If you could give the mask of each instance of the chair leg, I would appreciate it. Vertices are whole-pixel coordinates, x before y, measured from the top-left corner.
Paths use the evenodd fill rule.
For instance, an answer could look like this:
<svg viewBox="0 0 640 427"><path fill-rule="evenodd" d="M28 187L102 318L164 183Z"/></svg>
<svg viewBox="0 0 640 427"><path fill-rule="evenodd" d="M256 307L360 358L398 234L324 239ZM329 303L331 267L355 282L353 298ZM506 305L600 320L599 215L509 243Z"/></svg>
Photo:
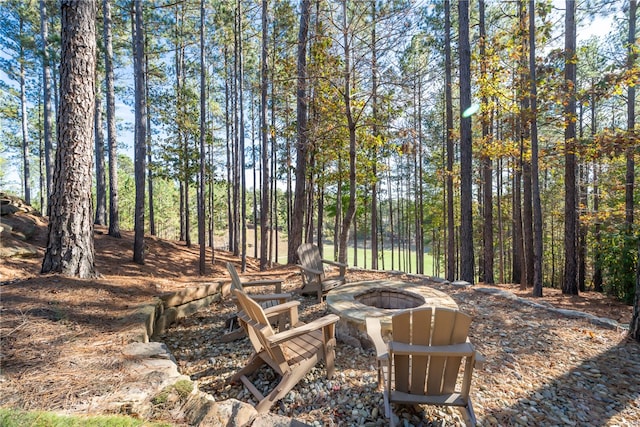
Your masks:
<svg viewBox="0 0 640 427"><path fill-rule="evenodd" d="M461 414L466 426L469 427L475 427L476 425L476 419L471 401L472 400L468 400L467 405L468 406L463 407L459 407L459 410Z"/></svg>
<svg viewBox="0 0 640 427"><path fill-rule="evenodd" d="M246 376L251 374L257 370L265 364L264 360L258 356L260 355L254 353L251 358L245 366L239 371L232 376L227 382L234 382L238 381L241 377Z"/></svg>
<svg viewBox="0 0 640 427"><path fill-rule="evenodd" d="M312 357L293 367L293 369L283 375L280 381L273 390L258 403L255 408L258 413L267 412L276 402L284 397L292 388L296 386L301 379L306 375L308 371L316 365L318 358L316 357Z"/></svg>
<svg viewBox="0 0 640 427"><path fill-rule="evenodd" d="M331 379L333 377L335 370L335 350L336 342L335 337L325 344L324 351L324 356L327 374L327 379Z"/></svg>
<svg viewBox="0 0 640 427"><path fill-rule="evenodd" d="M393 417L393 413L391 409L391 405L389 399L389 392L386 390L384 390L383 395L384 404L385 416L389 420L391 427L395 426L394 418Z"/></svg>

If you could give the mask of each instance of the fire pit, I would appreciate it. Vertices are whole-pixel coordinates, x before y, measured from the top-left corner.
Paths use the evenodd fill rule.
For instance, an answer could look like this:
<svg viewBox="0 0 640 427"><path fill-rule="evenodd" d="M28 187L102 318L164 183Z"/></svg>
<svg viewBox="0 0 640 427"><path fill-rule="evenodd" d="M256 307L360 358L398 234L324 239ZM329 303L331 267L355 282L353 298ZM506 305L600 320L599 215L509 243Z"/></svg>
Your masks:
<svg viewBox="0 0 640 427"><path fill-rule="evenodd" d="M390 320L392 315L402 310L426 306L433 306L457 309L457 305L453 299L446 294L423 284L391 280L375 280L371 281L356 282L337 287L329 292L326 299L329 311L340 316L336 332L337 338L343 342L355 346L359 345L369 349L372 345L366 333L365 321L366 317L380 317L383 334L390 331L391 324Z"/></svg>

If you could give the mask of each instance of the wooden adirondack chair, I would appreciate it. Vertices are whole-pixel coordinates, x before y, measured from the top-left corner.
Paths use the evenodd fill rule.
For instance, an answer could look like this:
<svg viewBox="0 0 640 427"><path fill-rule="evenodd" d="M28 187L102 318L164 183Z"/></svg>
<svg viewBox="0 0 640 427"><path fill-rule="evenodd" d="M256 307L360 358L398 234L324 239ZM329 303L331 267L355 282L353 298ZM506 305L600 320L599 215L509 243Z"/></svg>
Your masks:
<svg viewBox="0 0 640 427"><path fill-rule="evenodd" d="M385 344L381 335L379 318L366 318L367 333L374 343L378 357L379 383L384 383L384 392L385 414L393 426L395 421L391 411L391 403L453 406L458 407L467 426L474 426L476 422L475 416L469 394L474 365L483 358L475 350L467 338L471 317L459 311L445 308L419 308L398 313L392 317L392 329L390 341ZM455 389L462 360L465 359L460 389Z"/></svg>
<svg viewBox="0 0 640 427"><path fill-rule="evenodd" d="M299 322L297 308L299 301L293 301L264 310L261 306L240 290L233 290L248 319L246 324L248 335L255 350L246 366L230 378L231 383L239 379L258 401L255 409L259 412L266 412L279 400L283 398L319 361L324 360L328 378L332 378L334 371L335 347L335 323L340 319L337 315L330 314L306 324ZM269 366L281 377L279 382L265 397L252 383L249 376L265 364ZM275 333L269 321L269 314L288 311L292 329Z"/></svg>
<svg viewBox="0 0 640 427"><path fill-rule="evenodd" d="M302 275L303 287L297 291L302 294L311 294L316 293L318 297L318 302L322 302L322 296L335 287L345 283L345 274L347 265L342 263L322 259L320 255L319 249L316 245L309 243L304 243L298 247L297 253L300 261L299 267L302 269ZM324 270L324 264L327 264L339 267L339 275L327 277Z"/></svg>
<svg viewBox="0 0 640 427"><path fill-rule="evenodd" d="M282 280L278 279L270 280L272 279L242 282L233 264L228 261L226 265L231 278L230 290L223 290L223 294L229 293L234 289L238 289L244 292L244 287L261 286L267 286L271 285L275 286L275 294L251 294L250 297L256 301L265 309L289 301L292 297L292 293L281 293ZM238 307L238 314L233 316L228 319L225 326L226 330L222 338L223 342L233 341L242 338L245 334L245 328L242 322L247 317L242 315L242 310L236 299L236 304ZM285 318L279 315L279 322L283 322ZM271 322L275 321L272 317Z"/></svg>

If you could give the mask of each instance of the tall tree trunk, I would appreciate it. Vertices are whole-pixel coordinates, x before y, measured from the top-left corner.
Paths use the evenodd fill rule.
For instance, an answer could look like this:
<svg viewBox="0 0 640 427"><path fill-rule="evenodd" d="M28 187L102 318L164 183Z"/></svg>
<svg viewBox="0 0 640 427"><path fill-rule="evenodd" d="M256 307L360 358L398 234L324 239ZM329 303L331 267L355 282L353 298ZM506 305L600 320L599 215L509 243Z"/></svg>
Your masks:
<svg viewBox="0 0 640 427"><path fill-rule="evenodd" d="M576 198L576 157L575 153L576 139L576 98L575 94L576 74L576 36L575 13L576 4L575 0L566 0L565 33L565 67L566 105L564 110L565 132L565 206L564 210L565 222L564 227L565 245L565 259L564 278L562 288L562 294L578 294L577 277L577 260L576 245L577 223Z"/></svg>
<svg viewBox="0 0 640 427"><path fill-rule="evenodd" d="M230 101L231 96L230 92L229 77L228 50L226 45L224 49L225 89L225 125L226 169L227 173L226 178L226 200L227 204L228 244L227 250L232 251L232 242L234 241L233 206L232 184L234 175L233 173L232 148L232 139L231 122L229 118L231 115Z"/></svg>
<svg viewBox="0 0 640 427"><path fill-rule="evenodd" d="M482 157L483 191L482 200L483 212L483 258L484 264L483 268L484 278L484 283L489 284L495 284L493 268L494 260L493 218L493 178L492 161L489 153L483 153ZM487 62L485 54L486 48L485 7L485 0L479 0L480 34L481 80L486 82L487 70ZM482 122L482 132L483 140L487 145L490 141L490 115L488 111L484 111L481 118ZM488 107L488 97L483 93L482 104L485 109Z"/></svg>
<svg viewBox="0 0 640 427"><path fill-rule="evenodd" d="M587 225L583 220L582 215L578 212L577 252L578 260L578 277L577 279L579 292L586 292L587 247ZM588 172L586 162L581 161L578 166L578 197L579 201L578 206L587 208L588 204L587 191L587 186ZM579 104L579 139L582 140L584 135L584 122L583 124L584 109L581 101Z"/></svg>
<svg viewBox="0 0 640 427"><path fill-rule="evenodd" d="M532 201L533 209L533 296L541 297L543 292L543 266L542 262L543 250L542 212L540 195L538 151L537 104L537 84L535 54L536 50L535 37L535 0L529 0L529 78L530 86L529 90L531 114L530 118L531 150Z"/></svg>
<svg viewBox="0 0 640 427"><path fill-rule="evenodd" d="M118 191L117 140L115 109L115 89L113 63L112 31L111 4L111 0L103 0L103 6L105 57L105 70L107 117L107 141L109 165L109 235L117 238L121 238L119 220Z"/></svg>
<svg viewBox="0 0 640 427"><path fill-rule="evenodd" d="M306 203L305 192L305 182L308 145L307 113L308 107L307 94L307 60L306 55L310 13L310 0L301 0L300 23L298 38L297 67L297 133L295 183L294 204L291 217L291 229L288 239L288 263L297 263L297 249L302 242L302 232L304 221L304 208Z"/></svg>
<svg viewBox="0 0 640 427"><path fill-rule="evenodd" d="M146 147L147 155L147 174L148 202L150 235L155 236L156 234L155 219L154 204L153 181L153 169L151 145L152 138L151 131L151 111L147 115L146 125L147 129ZM147 105L149 105L149 79L145 78L145 97ZM148 70L148 54L146 53L148 50L147 40L145 37L145 69Z"/></svg>
<svg viewBox="0 0 640 427"><path fill-rule="evenodd" d="M521 187L521 177L520 160L514 160L513 175L513 185L512 189L513 193L512 216L513 220L512 229L512 244L513 248L512 255L512 283L524 284L524 280L522 272L523 265L524 251L523 238L521 200L522 196Z"/></svg>
<svg viewBox="0 0 640 427"><path fill-rule="evenodd" d="M262 148L261 156L262 162L262 176L260 224L261 228L260 253L260 269L265 270L267 266L268 220L268 215L270 211L269 184L270 180L269 173L269 145L267 119L267 101L268 79L268 26L268 5L267 0L262 0L262 41L261 88L261 126Z"/></svg>
<svg viewBox="0 0 640 427"><path fill-rule="evenodd" d="M469 2L465 0L460 0L458 4L459 14L459 44L460 66L460 145L461 183L460 188L461 194L460 213L461 223L460 234L461 246L460 251L461 257L460 261L461 265L460 275L461 279L470 283L474 283L474 258L473 235L472 188L472 145L471 116L463 114L471 105L471 52L469 38Z"/></svg>
<svg viewBox="0 0 640 427"><path fill-rule="evenodd" d="M625 222L628 230L631 230L634 222L634 186L635 166L634 155L637 148L637 143L635 144L630 144L626 151L625 201ZM636 61L638 55L636 41L636 24L637 4L637 0L630 0L629 7L629 23L628 46L628 68L630 71L637 66ZM627 94L627 128L630 135L635 135L635 97L636 89L635 85L629 84Z"/></svg>
<svg viewBox="0 0 640 427"><path fill-rule="evenodd" d="M351 66L351 47L349 43L347 24L347 0L342 0L343 12L343 32L344 54L345 61L344 70L344 82L343 93L349 136L349 202L342 223L339 246L339 262L343 263L347 263L347 247L350 227L355 215L356 203L356 123L352 114L351 108L351 79L352 75Z"/></svg>
<svg viewBox="0 0 640 427"><path fill-rule="evenodd" d="M42 265L42 273L54 272L81 278L92 278L96 276L95 268L91 192L93 125L93 114L95 106L96 8L95 1L85 1L61 0L61 50L60 83L61 100L58 121L58 149L56 155L53 189L50 200L51 210L47 246Z"/></svg>
<svg viewBox="0 0 640 427"><path fill-rule="evenodd" d="M371 222L370 226L371 240L371 267L374 271L378 269L378 239L377 226L378 220L377 209L377 181L377 170L378 154L377 143L374 142L371 155L372 167L371 194ZM376 45L377 41L376 32L376 0L371 0L372 14L371 56L372 100L372 135L375 140L379 138L378 121L378 101L377 50Z"/></svg>
<svg viewBox="0 0 640 427"><path fill-rule="evenodd" d="M143 19L142 0L134 0L135 9L134 60L135 102L135 125L134 162L136 195L135 196L134 231L133 262L140 264L144 264L145 255L144 246L145 183L146 161L146 103L144 90L145 88L146 72L144 64L144 41L145 37Z"/></svg>
<svg viewBox="0 0 640 427"><path fill-rule="evenodd" d="M594 230L595 249L594 254L593 279L593 284L595 292L603 292L603 283L602 258L600 249L601 241L601 221L599 217L600 189L599 190L600 166L597 160L594 166L594 171L593 204L593 208L596 219Z"/></svg>
<svg viewBox="0 0 640 427"><path fill-rule="evenodd" d="M277 185L276 165L278 150L277 150L276 127L276 104L275 100L276 88L275 70L276 58L276 31L272 31L273 39L273 52L271 72L271 99L275 101L271 103L271 128L274 132L271 132L271 156L270 165L271 169L270 180L270 204L271 208L269 218L269 238L268 261L268 265L272 266L274 250L275 249L276 262L278 262L277 255L278 257L278 208L277 204L278 200Z"/></svg>
<svg viewBox="0 0 640 427"><path fill-rule="evenodd" d="M31 178L30 173L30 157L28 125L26 92L25 69L25 56L23 43L21 40L20 45L20 56L19 60L20 66L20 92L21 114L22 146L23 170L23 194L26 204L31 205L31 195L30 182ZM19 22L21 39L23 38L24 18L20 14Z"/></svg>
<svg viewBox="0 0 640 427"><path fill-rule="evenodd" d="M452 89L451 37L450 8L450 4L449 0L444 0L445 14L445 112L446 142L446 161L447 165L446 176L446 185L447 239L447 255L446 278L449 282L456 280L455 247L454 201L453 186L453 169L454 153L453 130L453 112Z"/></svg>
<svg viewBox="0 0 640 427"><path fill-rule="evenodd" d="M106 187L105 168L104 145L104 136L102 122L102 106L101 91L100 87L96 83L95 109L94 121L95 141L95 160L96 182L96 206L94 223L98 225L107 225L106 214ZM100 80L96 77L96 82Z"/></svg>
<svg viewBox="0 0 640 427"><path fill-rule="evenodd" d="M502 174L503 170L502 165L502 161L499 157L497 167L497 201L498 231L499 262L499 283L505 283L505 262L504 257L505 253L504 244L504 224L502 216L502 187L503 183L502 178Z"/></svg>
<svg viewBox="0 0 640 427"><path fill-rule="evenodd" d="M525 2L518 2L519 14L519 28L521 51L519 63L521 72L519 85L520 111L522 130L520 134L521 154L520 161L522 168L522 178L523 187L522 210L523 241L524 255L522 259L524 276L521 283L525 288L533 285L533 230L532 183L531 168L529 151L530 131L530 108L528 64L527 52L529 45L527 33L528 25Z"/></svg>
<svg viewBox="0 0 640 427"><path fill-rule="evenodd" d="M419 185L418 190L418 198L417 220L416 224L417 228L416 233L417 238L416 247L416 272L419 274L424 274L424 249L425 235L424 206L423 151L423 141L424 137L422 129L422 75L418 76L418 118L418 148L418 166L417 177Z"/></svg>
<svg viewBox="0 0 640 427"><path fill-rule="evenodd" d="M258 241L258 226L259 222L258 217L258 206L261 205L261 197L259 202L258 199L258 190L263 191L258 187L257 166L258 168L257 156L257 152L258 147L256 143L255 134L255 114L254 109L255 103L251 100L251 123L252 129L251 133L252 137L252 146L251 150L252 154L252 179L254 184L252 189L253 205L252 211L253 215L252 221L254 225L254 234L253 232L254 240L253 244L254 250L254 258L259 259L258 250L259 250ZM255 95L251 92L251 99L254 99Z"/></svg>
<svg viewBox="0 0 640 427"><path fill-rule="evenodd" d="M43 93L44 101L43 105L44 119L44 140L46 187L47 202L52 188L54 159L53 136L53 108L51 99L52 87L52 79L49 49L48 30L48 18L46 4L46 0L40 0L40 11L41 33L43 44ZM41 208L42 212L49 213L49 208L43 205Z"/></svg>
<svg viewBox="0 0 640 427"><path fill-rule="evenodd" d="M239 148L238 146L239 158L240 186L241 196L241 216L240 220L241 232L241 249L242 271L246 271L247 226L246 221L246 189L245 166L245 130L244 107L244 63L243 40L243 22L242 24L243 13L241 0L237 0L238 38L238 81L237 86L239 97L238 101L239 117Z"/></svg>
<svg viewBox="0 0 640 427"><path fill-rule="evenodd" d="M206 120L206 75L205 52L205 0L200 0L200 27L199 31L200 41L200 131L199 149L200 153L199 164L199 182L198 201L197 205L198 211L198 232L199 254L199 275L205 275L206 271L206 253L205 218L205 204L206 174L205 163L206 159L205 146Z"/></svg>

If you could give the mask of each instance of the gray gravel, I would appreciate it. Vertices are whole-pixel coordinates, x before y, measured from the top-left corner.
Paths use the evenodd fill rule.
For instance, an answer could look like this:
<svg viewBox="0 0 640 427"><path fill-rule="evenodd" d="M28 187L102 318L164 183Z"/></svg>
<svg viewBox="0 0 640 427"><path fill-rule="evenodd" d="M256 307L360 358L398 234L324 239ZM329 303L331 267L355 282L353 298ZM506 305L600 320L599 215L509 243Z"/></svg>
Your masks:
<svg viewBox="0 0 640 427"><path fill-rule="evenodd" d="M476 370L472 386L472 400L479 425L561 426L640 426L640 344L627 339L624 330L592 323L589 318L568 316L495 294L477 291L472 287L455 287L437 283L436 288L451 294L462 310L474 316L470 338L487 360L482 370ZM283 399L272 408L272 412L319 426L380 426L389 424L385 418L381 392L376 387L375 357L372 352L353 347L339 342L336 351L336 376L327 381L323 364L317 366ZM221 343L225 319L235 311L235 305L228 300L213 305L172 327L162 338L172 351L182 372L198 382L199 388L219 400L234 398L252 403L251 394L240 384L227 384L226 380L244 365L252 350L247 338L230 343ZM460 424L457 412L448 408L428 407L407 408L398 406L395 411L405 426L439 426ZM315 304L315 298L298 297L302 303L300 307L301 319L308 321L325 313L325 304ZM267 367L258 373L257 388L269 389L277 382L274 373ZM285 290L291 290L297 286L291 283Z"/></svg>

